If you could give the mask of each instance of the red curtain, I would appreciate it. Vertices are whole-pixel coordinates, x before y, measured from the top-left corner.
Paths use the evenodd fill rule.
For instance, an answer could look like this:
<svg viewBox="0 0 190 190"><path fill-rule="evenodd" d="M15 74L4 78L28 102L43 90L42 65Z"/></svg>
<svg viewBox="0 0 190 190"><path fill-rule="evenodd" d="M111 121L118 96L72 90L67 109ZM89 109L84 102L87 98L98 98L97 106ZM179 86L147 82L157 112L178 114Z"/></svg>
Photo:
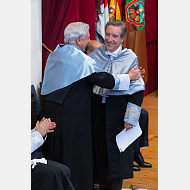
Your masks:
<svg viewBox="0 0 190 190"><path fill-rule="evenodd" d="M96 36L95 27L95 0L72 0L71 5L71 9L69 11L69 16L67 20L65 20L66 27L69 23L76 22L84 22L88 24L89 24L90 28L90 38L93 40L95 40ZM64 40L64 37L63 38Z"/></svg>
<svg viewBox="0 0 190 190"><path fill-rule="evenodd" d="M148 72L148 80L146 84L146 88L144 94L145 96L158 89L158 0L145 0L145 28L146 40L147 60L147 71L145 72Z"/></svg>
<svg viewBox="0 0 190 190"><path fill-rule="evenodd" d="M66 23L65 22L65 21L68 17L68 10L70 9L72 0L42 0L42 41L50 50L54 50L56 48L57 44L61 42L62 40L64 28ZM42 77L44 74L44 70L47 58L49 54L49 52L44 48L42 48Z"/></svg>
<svg viewBox="0 0 190 190"><path fill-rule="evenodd" d="M42 41L49 49L53 51L59 43L64 43L64 30L67 25L72 22L84 22L90 25L90 29L91 39L95 39L95 2L94 0L88 1L90 0L42 0ZM49 51L47 51L43 46L42 51L42 76L44 76L44 71L48 55L49 55Z"/></svg>
<svg viewBox="0 0 190 190"><path fill-rule="evenodd" d="M42 0L42 41L50 50L54 50L59 43L64 43L64 30L67 25L72 22L84 22L90 25L90 31L91 39L95 40L96 36L95 25L95 0ZM146 72L148 73L148 80L146 83L146 89L144 95L146 95L158 89L158 0L145 0L145 29L146 41L147 63L147 68ZM43 46L42 51L42 75L44 75L44 70L46 62L49 53ZM124 17L125 9L125 0L122 0L122 12Z"/></svg>

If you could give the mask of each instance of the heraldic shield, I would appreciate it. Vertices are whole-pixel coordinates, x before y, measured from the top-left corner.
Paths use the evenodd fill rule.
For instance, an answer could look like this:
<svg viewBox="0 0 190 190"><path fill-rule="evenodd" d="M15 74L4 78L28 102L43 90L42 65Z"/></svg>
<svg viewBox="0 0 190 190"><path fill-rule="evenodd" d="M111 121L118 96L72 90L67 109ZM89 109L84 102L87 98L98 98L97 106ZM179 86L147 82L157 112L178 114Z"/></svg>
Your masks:
<svg viewBox="0 0 190 190"><path fill-rule="evenodd" d="M125 9L125 20L127 28L128 31L132 31L135 30L140 32L144 27L145 25L145 21L144 4L145 0L126 0Z"/></svg>

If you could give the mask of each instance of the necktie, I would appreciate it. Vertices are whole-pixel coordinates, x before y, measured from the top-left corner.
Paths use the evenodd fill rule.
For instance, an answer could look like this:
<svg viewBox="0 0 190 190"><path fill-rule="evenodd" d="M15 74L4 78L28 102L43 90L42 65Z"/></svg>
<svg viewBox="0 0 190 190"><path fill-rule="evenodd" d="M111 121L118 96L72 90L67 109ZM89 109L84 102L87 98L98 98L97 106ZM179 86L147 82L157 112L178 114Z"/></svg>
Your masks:
<svg viewBox="0 0 190 190"><path fill-rule="evenodd" d="M111 58L114 57L112 58L117 57L116 53L111 53L113 52L106 51L105 54L106 55L110 56Z"/></svg>

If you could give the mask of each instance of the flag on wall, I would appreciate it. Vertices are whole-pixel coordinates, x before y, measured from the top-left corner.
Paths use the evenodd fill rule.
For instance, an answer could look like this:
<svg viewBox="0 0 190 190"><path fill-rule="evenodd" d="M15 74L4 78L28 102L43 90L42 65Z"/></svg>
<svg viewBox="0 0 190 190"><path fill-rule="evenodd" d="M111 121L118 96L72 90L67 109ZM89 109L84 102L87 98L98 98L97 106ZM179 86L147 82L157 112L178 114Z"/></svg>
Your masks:
<svg viewBox="0 0 190 190"><path fill-rule="evenodd" d="M108 0L104 0L104 22L105 26L106 24L109 20L109 13L108 4Z"/></svg>
<svg viewBox="0 0 190 190"><path fill-rule="evenodd" d="M145 21L144 6L145 0L126 0L125 7L125 17L124 22L126 23L127 29L127 33L125 39L123 43L123 47L126 48L130 49L138 56L138 60L139 66L144 68L146 71L143 79L145 83L146 83L148 79L147 62L146 45L145 26Z"/></svg>
<svg viewBox="0 0 190 190"><path fill-rule="evenodd" d="M109 21L108 4L108 0L95 0L95 14L96 30L96 40L100 41L103 45L104 42L105 32L105 26L108 21Z"/></svg>
<svg viewBox="0 0 190 190"><path fill-rule="evenodd" d="M109 20L122 20L122 9L121 0L110 0L109 11Z"/></svg>
<svg viewBox="0 0 190 190"><path fill-rule="evenodd" d="M109 9L109 20L115 20L116 16L115 17L116 9L117 1L115 0L110 0Z"/></svg>
<svg viewBox="0 0 190 190"><path fill-rule="evenodd" d="M121 0L117 0L116 11L116 20L122 20L122 9Z"/></svg>
<svg viewBox="0 0 190 190"><path fill-rule="evenodd" d="M144 8L144 4L145 0L126 0L125 7L125 19L126 25L128 29L128 31L134 31L132 30L140 31L144 28L145 24L145 19Z"/></svg>

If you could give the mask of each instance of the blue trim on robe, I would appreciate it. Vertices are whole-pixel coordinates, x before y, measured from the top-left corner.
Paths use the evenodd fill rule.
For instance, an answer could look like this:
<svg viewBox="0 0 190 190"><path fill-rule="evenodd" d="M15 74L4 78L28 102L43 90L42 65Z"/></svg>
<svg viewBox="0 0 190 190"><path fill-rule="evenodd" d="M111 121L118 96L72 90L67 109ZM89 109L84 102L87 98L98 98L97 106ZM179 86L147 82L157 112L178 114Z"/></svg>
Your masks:
<svg viewBox="0 0 190 190"><path fill-rule="evenodd" d="M126 111L124 119L125 122L129 123L134 126L136 126L138 122L140 116L141 108L142 107L137 106L137 105L130 102L128 102Z"/></svg>
<svg viewBox="0 0 190 190"><path fill-rule="evenodd" d="M85 54L77 47L73 45L67 44L68 45L59 44L57 47L48 57L45 69L44 76L41 93L42 95L46 95L59 89L66 87L75 82L92 74L93 73L104 72L104 71L95 61Z"/></svg>
<svg viewBox="0 0 190 190"><path fill-rule="evenodd" d="M137 57L133 51L129 49L125 48L123 50L118 53L117 57L112 60L108 59L110 58L105 54L106 50L106 46L104 45L99 48L98 48L88 55L95 60L97 64L99 64L102 69L105 69L109 61L111 64L111 69L109 73L114 74L121 74L128 73L130 69L137 65L137 70L138 68L138 61ZM93 92L96 94L104 97L126 95L130 95L140 91L145 90L145 85L143 80L141 76L140 75L140 79L135 81L130 81L130 83L129 90L117 91L104 88L101 88L97 86L94 87ZM128 103L124 117L124 121L133 125L136 126L139 118L140 114L141 107L138 106L129 102Z"/></svg>
<svg viewBox="0 0 190 190"><path fill-rule="evenodd" d="M129 49L125 48L120 52L118 53L117 57L112 60L109 59L107 55L105 55L106 50L106 46L104 45L99 48L98 48L88 55L93 59L94 59L99 66L103 69L105 69L109 61L111 61L111 69L109 73L117 75L118 74L128 74L129 70L135 66L135 65L139 66L137 57L133 51ZM141 76L140 75L140 79L135 81L130 81L130 83L129 90L117 91L112 90L104 88L101 88L101 92L103 93L99 93L100 87L96 86L95 88L94 86L93 92L98 95L107 97L112 96L126 95L130 95L142 90L145 90L145 85L143 80Z"/></svg>

